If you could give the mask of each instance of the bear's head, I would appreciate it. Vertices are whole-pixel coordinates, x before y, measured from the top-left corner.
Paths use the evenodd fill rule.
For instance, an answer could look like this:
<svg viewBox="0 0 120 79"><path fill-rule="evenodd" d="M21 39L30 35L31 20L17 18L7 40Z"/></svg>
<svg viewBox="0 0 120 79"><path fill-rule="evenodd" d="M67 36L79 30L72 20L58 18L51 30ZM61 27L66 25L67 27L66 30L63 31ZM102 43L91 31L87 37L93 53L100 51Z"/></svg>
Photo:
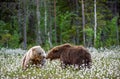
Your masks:
<svg viewBox="0 0 120 79"><path fill-rule="evenodd" d="M60 45L53 48L49 51L47 57L46 55L46 59L50 59L51 60L55 59L59 59L62 52L68 48L72 46L68 43L65 44L61 45Z"/></svg>
<svg viewBox="0 0 120 79"><path fill-rule="evenodd" d="M36 47L33 47L31 51L32 51L31 55L33 56L31 58L35 60L41 61L41 60L45 59L46 55L44 50L39 46L34 46Z"/></svg>

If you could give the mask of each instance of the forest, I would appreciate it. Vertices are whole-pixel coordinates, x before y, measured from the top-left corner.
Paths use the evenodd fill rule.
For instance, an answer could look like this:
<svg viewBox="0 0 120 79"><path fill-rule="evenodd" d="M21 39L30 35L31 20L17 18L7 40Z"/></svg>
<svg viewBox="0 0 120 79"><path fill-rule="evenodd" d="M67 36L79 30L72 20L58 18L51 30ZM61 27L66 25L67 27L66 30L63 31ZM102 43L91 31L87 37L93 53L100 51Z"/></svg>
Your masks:
<svg viewBox="0 0 120 79"><path fill-rule="evenodd" d="M0 0L0 79L120 79L120 0ZM54 54L50 54L57 60L47 59L47 57L52 48L56 48L56 50L53 50ZM87 66L83 62L91 63L91 68L85 68L81 66ZM65 43L69 44L63 49L61 49L60 46ZM41 66L44 59L44 67L36 67L36 65ZM78 63L70 63L77 60L79 63L83 63L79 66ZM31 64L29 68L25 70L21 69L24 67L28 67L29 64ZM66 68L62 68L62 62L66 65ZM61 59L64 57L66 61L67 59L66 64ZM80 69L74 68L77 64ZM30 47L36 46L36 52L35 48ZM63 57L62 57L61 53L63 53ZM45 57L41 57L42 54ZM59 47L59 52L57 51ZM56 54L56 56L52 55ZM82 46L79 45L84 45Z"/></svg>
<svg viewBox="0 0 120 79"><path fill-rule="evenodd" d="M21 48L25 49L30 47L34 45L40 45L48 49L56 45L57 45L65 43L69 43L79 45L83 45L87 47L94 47L98 48L103 47L107 47L120 45L120 19L119 15L120 13L120 9L119 4L120 6L120 1L118 0L0 0L0 48Z"/></svg>

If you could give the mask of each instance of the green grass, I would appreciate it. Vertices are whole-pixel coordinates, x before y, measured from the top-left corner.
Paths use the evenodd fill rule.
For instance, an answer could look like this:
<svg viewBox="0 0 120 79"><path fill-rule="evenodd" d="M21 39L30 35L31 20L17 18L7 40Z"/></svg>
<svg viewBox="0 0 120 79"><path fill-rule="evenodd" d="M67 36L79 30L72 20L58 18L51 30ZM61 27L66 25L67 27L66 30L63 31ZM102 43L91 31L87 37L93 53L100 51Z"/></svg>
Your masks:
<svg viewBox="0 0 120 79"><path fill-rule="evenodd" d="M92 64L92 68L90 69L86 69L76 70L73 68L69 67L65 69L61 69L59 60L51 61L48 60L46 63L45 67L41 68L30 68L25 71L24 72L21 68L21 61L23 54L25 51L23 50L19 50L15 49L11 50L10 49L0 50L0 79L33 79L105 79L103 78L110 79L120 79L120 48L115 49L115 48L111 50L108 49L100 50L99 51L94 49L89 49L89 51L93 51L91 53L93 62ZM22 54L20 54L21 52Z"/></svg>

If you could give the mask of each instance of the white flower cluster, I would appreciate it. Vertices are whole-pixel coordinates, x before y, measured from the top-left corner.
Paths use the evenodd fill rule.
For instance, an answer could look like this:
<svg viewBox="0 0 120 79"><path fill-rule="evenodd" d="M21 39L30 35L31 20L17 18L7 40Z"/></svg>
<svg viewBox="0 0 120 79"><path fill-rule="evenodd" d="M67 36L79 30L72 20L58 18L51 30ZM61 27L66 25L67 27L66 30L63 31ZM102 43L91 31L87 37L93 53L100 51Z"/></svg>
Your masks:
<svg viewBox="0 0 120 79"><path fill-rule="evenodd" d="M88 48L91 54L93 62L92 64L92 68L90 69L86 69L76 70L72 67L69 67L65 69L62 69L60 66L60 62L59 60L49 61L49 59L46 63L45 67L41 68L42 69L36 68L30 68L25 71L24 72L21 68L21 59L23 55L26 51L21 49L6 49L4 48L0 50L0 79L120 79L120 49L119 47L115 47L113 48L108 49L106 48L102 48L98 49L92 48Z"/></svg>

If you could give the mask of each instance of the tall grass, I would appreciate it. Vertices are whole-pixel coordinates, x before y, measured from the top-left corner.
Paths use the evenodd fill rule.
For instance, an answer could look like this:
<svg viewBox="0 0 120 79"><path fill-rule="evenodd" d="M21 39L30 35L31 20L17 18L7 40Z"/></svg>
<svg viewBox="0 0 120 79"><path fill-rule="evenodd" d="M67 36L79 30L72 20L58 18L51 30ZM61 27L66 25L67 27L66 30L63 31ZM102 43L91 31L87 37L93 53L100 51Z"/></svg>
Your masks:
<svg viewBox="0 0 120 79"><path fill-rule="evenodd" d="M92 64L92 68L90 69L88 69L74 70L74 68L69 67L65 69L61 69L59 60L51 61L48 60L46 63L45 67L41 68L42 69L36 68L30 68L25 71L24 72L21 68L21 60L23 55L26 51L25 50L17 49L1 49L0 52L0 79L120 79L120 49L119 47L115 47L110 49L104 48L98 49L92 48L88 48L92 56L93 63Z"/></svg>

